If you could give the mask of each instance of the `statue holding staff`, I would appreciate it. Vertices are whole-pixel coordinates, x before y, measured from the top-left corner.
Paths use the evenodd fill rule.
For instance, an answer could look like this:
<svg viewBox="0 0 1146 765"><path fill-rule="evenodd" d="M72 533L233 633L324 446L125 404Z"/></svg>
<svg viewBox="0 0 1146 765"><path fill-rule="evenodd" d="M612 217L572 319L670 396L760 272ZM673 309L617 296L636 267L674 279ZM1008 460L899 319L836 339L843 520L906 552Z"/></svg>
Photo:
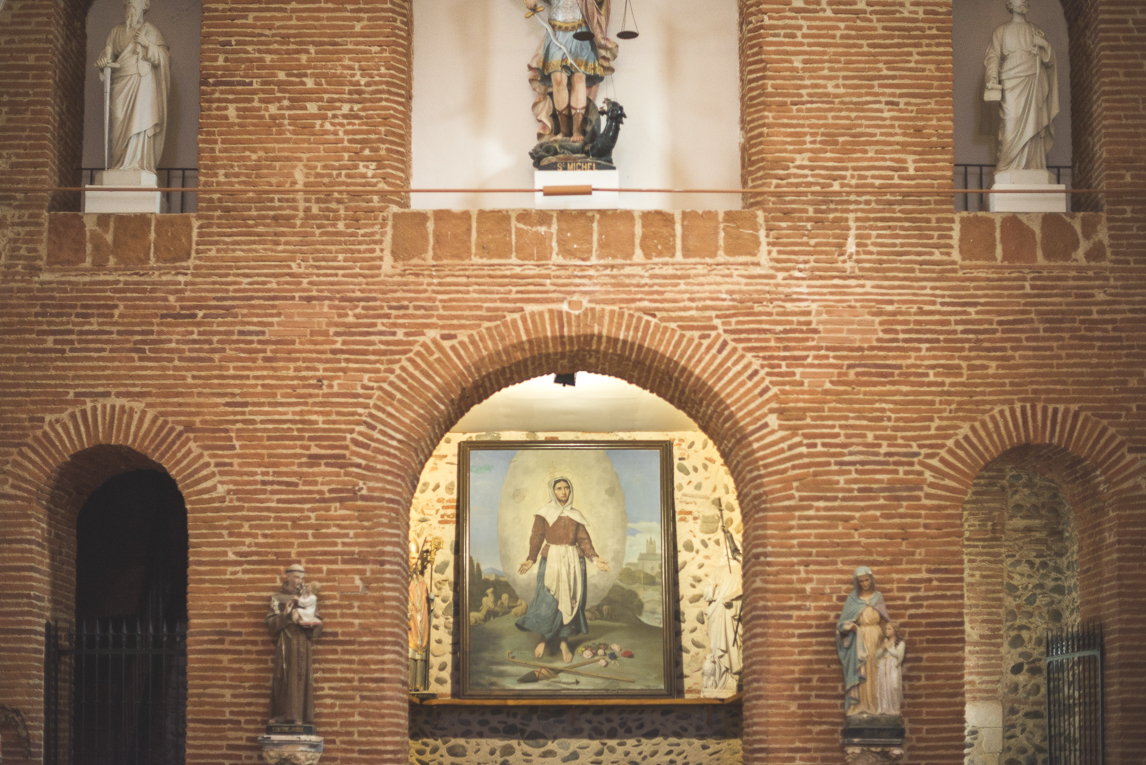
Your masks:
<svg viewBox="0 0 1146 765"><path fill-rule="evenodd" d="M161 33L154 25L142 19L150 4L150 0L123 0L126 11L125 22L116 26L109 35L106 45L95 63L104 81L105 105L105 161L108 170L123 170L155 173L163 149L168 115L167 105L171 79L169 50Z"/></svg>

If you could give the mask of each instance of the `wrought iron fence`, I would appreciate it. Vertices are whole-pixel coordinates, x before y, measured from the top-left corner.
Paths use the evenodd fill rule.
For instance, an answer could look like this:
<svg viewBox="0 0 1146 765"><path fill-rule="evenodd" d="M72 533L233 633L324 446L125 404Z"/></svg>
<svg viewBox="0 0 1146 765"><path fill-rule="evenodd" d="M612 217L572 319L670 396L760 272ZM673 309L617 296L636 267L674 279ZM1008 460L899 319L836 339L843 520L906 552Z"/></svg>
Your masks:
<svg viewBox="0 0 1146 765"><path fill-rule="evenodd" d="M1103 704L1103 633L1101 625L1089 624L1077 628L1056 632L1048 632L1046 664L1047 692L1047 718L1049 765L1102 765L1104 749Z"/></svg>
<svg viewBox="0 0 1146 765"><path fill-rule="evenodd" d="M186 623L146 623L138 619L101 619L79 624L64 636L56 625L48 623L45 629L45 765L182 765L185 758L186 661ZM70 678L69 704L61 704L61 686ZM61 731L60 718L70 711L71 726Z"/></svg>
<svg viewBox="0 0 1146 765"><path fill-rule="evenodd" d="M197 168L157 168L156 172L158 187L165 188L192 189L197 186ZM197 200L195 191L169 191L163 193L161 204L163 213L192 213L197 211ZM81 168L81 185L86 186L94 183L95 173L102 172L103 168Z"/></svg>
<svg viewBox="0 0 1146 765"><path fill-rule="evenodd" d="M55 765L58 761L58 756L60 748L59 723L60 712L59 693L61 682L61 674L60 657L62 652L60 642L60 629L54 624L46 621L45 628L44 677L44 765Z"/></svg>
<svg viewBox="0 0 1146 765"><path fill-rule="evenodd" d="M994 181L995 165L961 164L956 163L954 173L954 187L958 190L986 190L992 187ZM955 197L956 212L976 212L989 210L986 194L960 194ZM1072 166L1048 166L1047 170L1055 174L1055 184L1064 184L1069 190L1072 186Z"/></svg>

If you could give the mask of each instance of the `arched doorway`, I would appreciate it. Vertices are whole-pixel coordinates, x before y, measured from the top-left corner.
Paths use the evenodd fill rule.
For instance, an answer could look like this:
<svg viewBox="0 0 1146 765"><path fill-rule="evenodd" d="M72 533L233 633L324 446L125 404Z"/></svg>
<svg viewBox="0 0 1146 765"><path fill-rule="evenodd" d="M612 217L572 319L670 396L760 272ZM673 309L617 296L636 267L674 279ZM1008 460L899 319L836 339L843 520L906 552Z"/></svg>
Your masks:
<svg viewBox="0 0 1146 765"><path fill-rule="evenodd" d="M645 315L606 307L587 307L577 300L574 310L555 309L527 312L460 337L432 338L412 352L382 386L354 441L353 456L360 466L360 500L369 504L374 523L368 530L380 540L379 556L387 563L376 568L380 608L392 614L407 613L409 512L421 472L443 435L473 406L503 388L541 375L583 371L615 376L660 396L689 415L707 433L729 469L744 516L745 574L745 721L766 704L764 619L750 607L766 588L763 509L767 495L788 493L800 473L788 468L804 459L805 448L800 435L779 426L774 413L777 397L760 366L720 334L700 336L684 334ZM377 644L377 682L361 685L361 692L378 699L374 731L379 751L397 762L409 756L409 731L407 710L407 624L393 618L370 636ZM758 714L743 732L744 751L764 741L768 715ZM395 665L404 668L400 676L392 672Z"/></svg>
<svg viewBox="0 0 1146 765"><path fill-rule="evenodd" d="M73 648L74 653L71 739L72 765L182 763L185 749L187 580L188 546L186 505L173 479L163 470L135 470L110 478L90 495L78 514L76 533L76 614Z"/></svg>
<svg viewBox="0 0 1146 765"><path fill-rule="evenodd" d="M529 610L517 587L511 572L457 534L462 504L472 515L482 504L472 484L498 474L493 461L463 472L459 456L468 449L524 465L535 457L564 472L577 460L570 450L590 443L605 450L666 443L672 458L669 478L675 545L667 557L660 532L635 512L648 500L648 486L621 478L618 484L627 516L627 549L612 563L619 574L600 601L586 600L587 631L568 639L578 656L572 671L551 677L510 671L507 688L545 693L581 692L613 675L631 673L638 663L625 636L652 625L668 627L673 636L672 666L680 699L689 698L698 706L676 708L669 718L657 707L610 707L608 715L587 706L571 722L568 710L503 708L480 709L483 724L477 726L469 709L411 706L409 746L417 759L434 765L491 752L508 761L533 754L614 764L652 758L738 762L741 758L742 715L740 705L701 706L736 694L739 670L705 681L706 662L715 669L713 644L726 638L734 650L741 647L739 558L724 560L729 538L742 545L744 526L734 481L713 442L693 420L663 399L617 378L580 372L575 375L545 375L502 389L468 411L438 443L421 474L410 511L410 550L438 549L429 571L413 575L411 603L417 586L428 584L432 597L425 649L410 665L425 672L425 693L448 697L464 683L461 656L487 680L506 646L532 661L535 636L514 625ZM574 476L579 506L593 519L593 490ZM659 597L663 583L670 580L676 603L662 612ZM601 528L588 523L597 553L605 556ZM584 651L590 644L603 653L587 668ZM483 654L474 648L492 638L500 649ZM469 650L456 648L468 625ZM562 664L554 651L536 661ZM662 579L661 563L667 559L671 576ZM525 501L529 524L536 506ZM657 472L645 465L642 476Z"/></svg>

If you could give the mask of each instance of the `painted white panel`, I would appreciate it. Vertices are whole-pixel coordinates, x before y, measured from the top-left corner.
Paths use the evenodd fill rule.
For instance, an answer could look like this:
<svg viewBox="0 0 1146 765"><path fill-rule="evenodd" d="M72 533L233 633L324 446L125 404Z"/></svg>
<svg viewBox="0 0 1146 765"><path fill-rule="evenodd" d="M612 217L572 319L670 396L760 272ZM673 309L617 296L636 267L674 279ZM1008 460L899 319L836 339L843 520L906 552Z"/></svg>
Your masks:
<svg viewBox="0 0 1146 765"><path fill-rule="evenodd" d="M458 189L533 188L533 169L528 153L535 143L536 123L530 110L533 98L525 67L546 32L537 19L525 19L522 0L414 0L413 187ZM609 97L622 104L627 115L614 155L623 188L739 188L739 79L737 9L735 0L631 0L641 35L633 41L620 40L615 75L602 83L597 102ZM413 194L412 206L419 209L532 208L534 195L478 193ZM622 195L620 207L631 209L739 209L740 195ZM624 0L614 0L610 38L621 28Z"/></svg>
<svg viewBox="0 0 1146 765"><path fill-rule="evenodd" d="M578 371L575 386L562 386L555 383L552 375L536 378L502 389L474 407L452 428L452 432L481 432L506 430L535 431L635 432L640 431L699 431L698 426L681 411L657 396L618 378Z"/></svg>

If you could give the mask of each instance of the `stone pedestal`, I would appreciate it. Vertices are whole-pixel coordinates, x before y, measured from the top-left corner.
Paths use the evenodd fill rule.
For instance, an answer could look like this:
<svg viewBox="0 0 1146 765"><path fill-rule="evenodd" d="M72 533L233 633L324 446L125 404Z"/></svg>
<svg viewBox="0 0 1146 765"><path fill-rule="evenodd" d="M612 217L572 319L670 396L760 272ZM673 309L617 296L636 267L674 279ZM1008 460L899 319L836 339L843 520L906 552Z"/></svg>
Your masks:
<svg viewBox="0 0 1146 765"><path fill-rule="evenodd" d="M701 690L701 698L707 698L726 699L736 695L739 691L735 688L727 689L713 689L709 688Z"/></svg>
<svg viewBox="0 0 1146 765"><path fill-rule="evenodd" d="M903 747L857 746L845 747L845 765L900 765L905 757Z"/></svg>
<svg viewBox="0 0 1146 765"><path fill-rule="evenodd" d="M266 735L259 736L257 740L262 747L262 760L267 765L317 765L323 751L323 739L317 735L313 725L271 724L266 727Z"/></svg>
<svg viewBox="0 0 1146 765"><path fill-rule="evenodd" d="M1064 184L1054 184L1054 175L1046 170L1018 170L996 173L992 189L1019 193L993 194L989 195L989 211L994 212L1068 212L1069 208ZM1064 193L1020 193L1022 192L1046 192L1053 190Z"/></svg>
<svg viewBox="0 0 1146 765"><path fill-rule="evenodd" d="M595 189L602 188L618 189L620 184L618 170L535 170L534 177L535 188L566 186L590 186ZM535 208L540 209L614 209L619 206L620 194L616 191L605 192L595 191L590 195L576 196L547 196L539 190L535 195Z"/></svg>
<svg viewBox="0 0 1146 765"><path fill-rule="evenodd" d="M83 208L85 213L161 213L161 193L153 190L157 187L157 177L155 173L143 171L115 170L106 170L96 174L95 183L85 187ZM140 191L101 191L99 187L139 187Z"/></svg>
<svg viewBox="0 0 1146 765"><path fill-rule="evenodd" d="M846 765L898 765L904 760L904 751L903 747L905 731L901 717L890 715L862 715L848 718L841 733L841 740L844 750Z"/></svg>

